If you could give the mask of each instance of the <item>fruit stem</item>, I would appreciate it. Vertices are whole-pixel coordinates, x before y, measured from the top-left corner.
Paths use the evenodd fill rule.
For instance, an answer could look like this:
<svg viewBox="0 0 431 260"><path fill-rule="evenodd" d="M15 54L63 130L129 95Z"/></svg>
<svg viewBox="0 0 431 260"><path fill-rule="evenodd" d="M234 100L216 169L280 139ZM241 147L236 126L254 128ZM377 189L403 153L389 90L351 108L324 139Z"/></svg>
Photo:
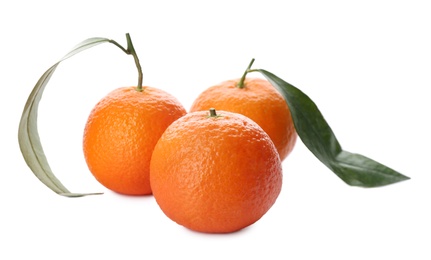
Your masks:
<svg viewBox="0 0 431 260"><path fill-rule="evenodd" d="M255 60L254 57L249 64L243 75L237 85L238 88L244 88L244 83L246 76Z"/></svg>
<svg viewBox="0 0 431 260"><path fill-rule="evenodd" d="M135 61L136 66L138 71L138 84L136 88L137 91L142 92L143 90L142 84L143 78L142 69L140 64L139 59L135 50L129 33L126 33L127 45L127 49L126 49L115 41L113 40L108 41L118 47L127 54L133 56Z"/></svg>
<svg viewBox="0 0 431 260"><path fill-rule="evenodd" d="M140 64L139 59L135 50L129 33L126 33L127 43L127 48L128 54L132 55L134 58L135 62L138 72L138 84L136 88L137 91L141 92L143 91L142 84L143 78L142 69Z"/></svg>
<svg viewBox="0 0 431 260"><path fill-rule="evenodd" d="M217 111L216 113L215 108L210 108L210 112L209 116L206 117L209 118L218 118L223 116L221 115L217 115Z"/></svg>
<svg viewBox="0 0 431 260"><path fill-rule="evenodd" d="M209 116L208 114L207 118L218 118L223 116L217 114L215 108L210 108L209 111Z"/></svg>
<svg viewBox="0 0 431 260"><path fill-rule="evenodd" d="M210 108L209 110L210 114L210 117L217 117L216 110L214 108Z"/></svg>

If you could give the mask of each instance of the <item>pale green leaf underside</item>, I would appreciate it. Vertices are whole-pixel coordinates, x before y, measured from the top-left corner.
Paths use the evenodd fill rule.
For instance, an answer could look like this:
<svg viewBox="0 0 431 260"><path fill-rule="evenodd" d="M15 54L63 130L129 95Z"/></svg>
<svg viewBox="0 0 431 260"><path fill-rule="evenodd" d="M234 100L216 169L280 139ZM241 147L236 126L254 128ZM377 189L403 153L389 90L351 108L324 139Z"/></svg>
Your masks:
<svg viewBox="0 0 431 260"><path fill-rule="evenodd" d="M37 178L48 187L59 195L70 197L78 197L87 195L102 194L100 193L72 193L59 181L53 173L50 167L42 147L39 136L37 123L38 111L38 107L45 88L56 69L61 62L82 51L105 42L110 42L110 40L105 38L91 38L82 42L75 47L59 61L49 68L40 78L36 84L28 98L23 111L19 126L18 137L20 149L27 164Z"/></svg>

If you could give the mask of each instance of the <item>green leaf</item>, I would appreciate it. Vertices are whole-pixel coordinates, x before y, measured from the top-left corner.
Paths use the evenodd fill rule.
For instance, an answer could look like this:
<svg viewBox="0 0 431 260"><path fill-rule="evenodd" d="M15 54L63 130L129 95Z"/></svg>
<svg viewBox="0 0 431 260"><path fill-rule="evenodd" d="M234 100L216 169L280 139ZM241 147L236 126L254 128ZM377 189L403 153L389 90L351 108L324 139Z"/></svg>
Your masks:
<svg viewBox="0 0 431 260"><path fill-rule="evenodd" d="M359 154L353 154L346 151L341 151L336 158L336 162L333 166L336 170L339 177L349 184L354 186L371 187L383 186L405 180L409 178L371 159Z"/></svg>
<svg viewBox="0 0 431 260"><path fill-rule="evenodd" d="M91 38L82 42L75 47L59 61L49 68L40 78L31 92L25 105L19 125L18 136L19 143L22 154L28 166L39 180L52 190L58 194L69 197L78 197L87 195L102 194L100 193L71 193L54 175L50 167L44 152L40 140L37 125L38 108L43 92L51 77L60 63L65 60L82 51L102 43L108 42L112 42L112 40L101 38Z"/></svg>
<svg viewBox="0 0 431 260"><path fill-rule="evenodd" d="M391 184L410 179L410 178L399 173L367 157L342 150L341 146L330 127L319 110L316 105L307 95L297 88L268 71L261 69L253 69L252 71L257 71L267 78L270 83L282 94L286 101L291 112L293 121L298 135L309 150L324 164L346 183L352 186L369 187L377 187Z"/></svg>

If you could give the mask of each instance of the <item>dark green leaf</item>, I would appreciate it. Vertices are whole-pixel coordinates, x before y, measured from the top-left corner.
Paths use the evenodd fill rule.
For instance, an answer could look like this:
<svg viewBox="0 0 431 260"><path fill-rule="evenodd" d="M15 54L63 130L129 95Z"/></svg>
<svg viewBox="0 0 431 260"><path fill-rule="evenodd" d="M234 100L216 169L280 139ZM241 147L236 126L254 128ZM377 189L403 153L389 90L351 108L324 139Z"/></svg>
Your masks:
<svg viewBox="0 0 431 260"><path fill-rule="evenodd" d="M24 108L19 126L18 136L20 148L24 158L28 166L39 180L52 190L58 194L69 197L76 197L88 195L99 194L101 193L72 193L56 178L51 169L43 150L40 140L38 132L37 124L38 106L44 90L51 77L60 63L62 61L69 58L78 53L84 50L105 42L111 42L111 40L103 38L91 38L82 42L73 48L73 50L63 57L60 61L56 63L45 72L38 81L29 96Z"/></svg>
<svg viewBox="0 0 431 260"><path fill-rule="evenodd" d="M369 187L378 187L398 182L409 178L371 159L359 154L353 154L343 150L336 158L336 163L332 165L336 170L338 176L350 185L354 186Z"/></svg>
<svg viewBox="0 0 431 260"><path fill-rule="evenodd" d="M299 136L308 149L324 164L346 183L353 186L370 187L377 187L395 183L409 179L409 177L403 175L375 161L364 156L343 151L333 132L314 102L305 94L302 91L273 74L263 69L253 69L266 77L271 84L283 95L290 109L296 130Z"/></svg>

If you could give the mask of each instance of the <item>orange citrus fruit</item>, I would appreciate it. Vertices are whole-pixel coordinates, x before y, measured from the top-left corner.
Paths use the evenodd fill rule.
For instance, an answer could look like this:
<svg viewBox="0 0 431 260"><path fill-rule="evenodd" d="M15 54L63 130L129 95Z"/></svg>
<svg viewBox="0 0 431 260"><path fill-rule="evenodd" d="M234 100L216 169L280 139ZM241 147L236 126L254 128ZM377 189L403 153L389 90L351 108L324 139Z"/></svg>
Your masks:
<svg viewBox="0 0 431 260"><path fill-rule="evenodd" d="M84 130L83 149L86 162L90 171L99 182L110 190L123 194L134 195L140 195L151 194L151 189L149 181L149 168L152 152L158 140L167 127L178 118L186 114L184 107L172 96L164 91L150 87L143 87L143 91L139 91L134 87L123 87L112 91L99 102L93 109L90 114Z"/></svg>
<svg viewBox="0 0 431 260"><path fill-rule="evenodd" d="M153 194L158 204L167 217L181 225L192 230L209 233L227 233L237 231L254 223L262 217L274 204L281 190L282 182L282 170L281 161L273 143L265 131L250 119L240 114L219 110L216 115L211 115L206 111L192 112L177 120L168 127L155 146L150 165L150 178Z"/></svg>
<svg viewBox="0 0 431 260"><path fill-rule="evenodd" d="M240 79L224 81L205 90L198 96L192 105L190 111L207 110L212 107L218 110L225 110L245 115L260 125L269 136L274 143L282 161L286 158L293 149L296 142L297 136L289 108L286 102L279 92L266 80L259 78L246 78L242 87L238 87Z"/></svg>

